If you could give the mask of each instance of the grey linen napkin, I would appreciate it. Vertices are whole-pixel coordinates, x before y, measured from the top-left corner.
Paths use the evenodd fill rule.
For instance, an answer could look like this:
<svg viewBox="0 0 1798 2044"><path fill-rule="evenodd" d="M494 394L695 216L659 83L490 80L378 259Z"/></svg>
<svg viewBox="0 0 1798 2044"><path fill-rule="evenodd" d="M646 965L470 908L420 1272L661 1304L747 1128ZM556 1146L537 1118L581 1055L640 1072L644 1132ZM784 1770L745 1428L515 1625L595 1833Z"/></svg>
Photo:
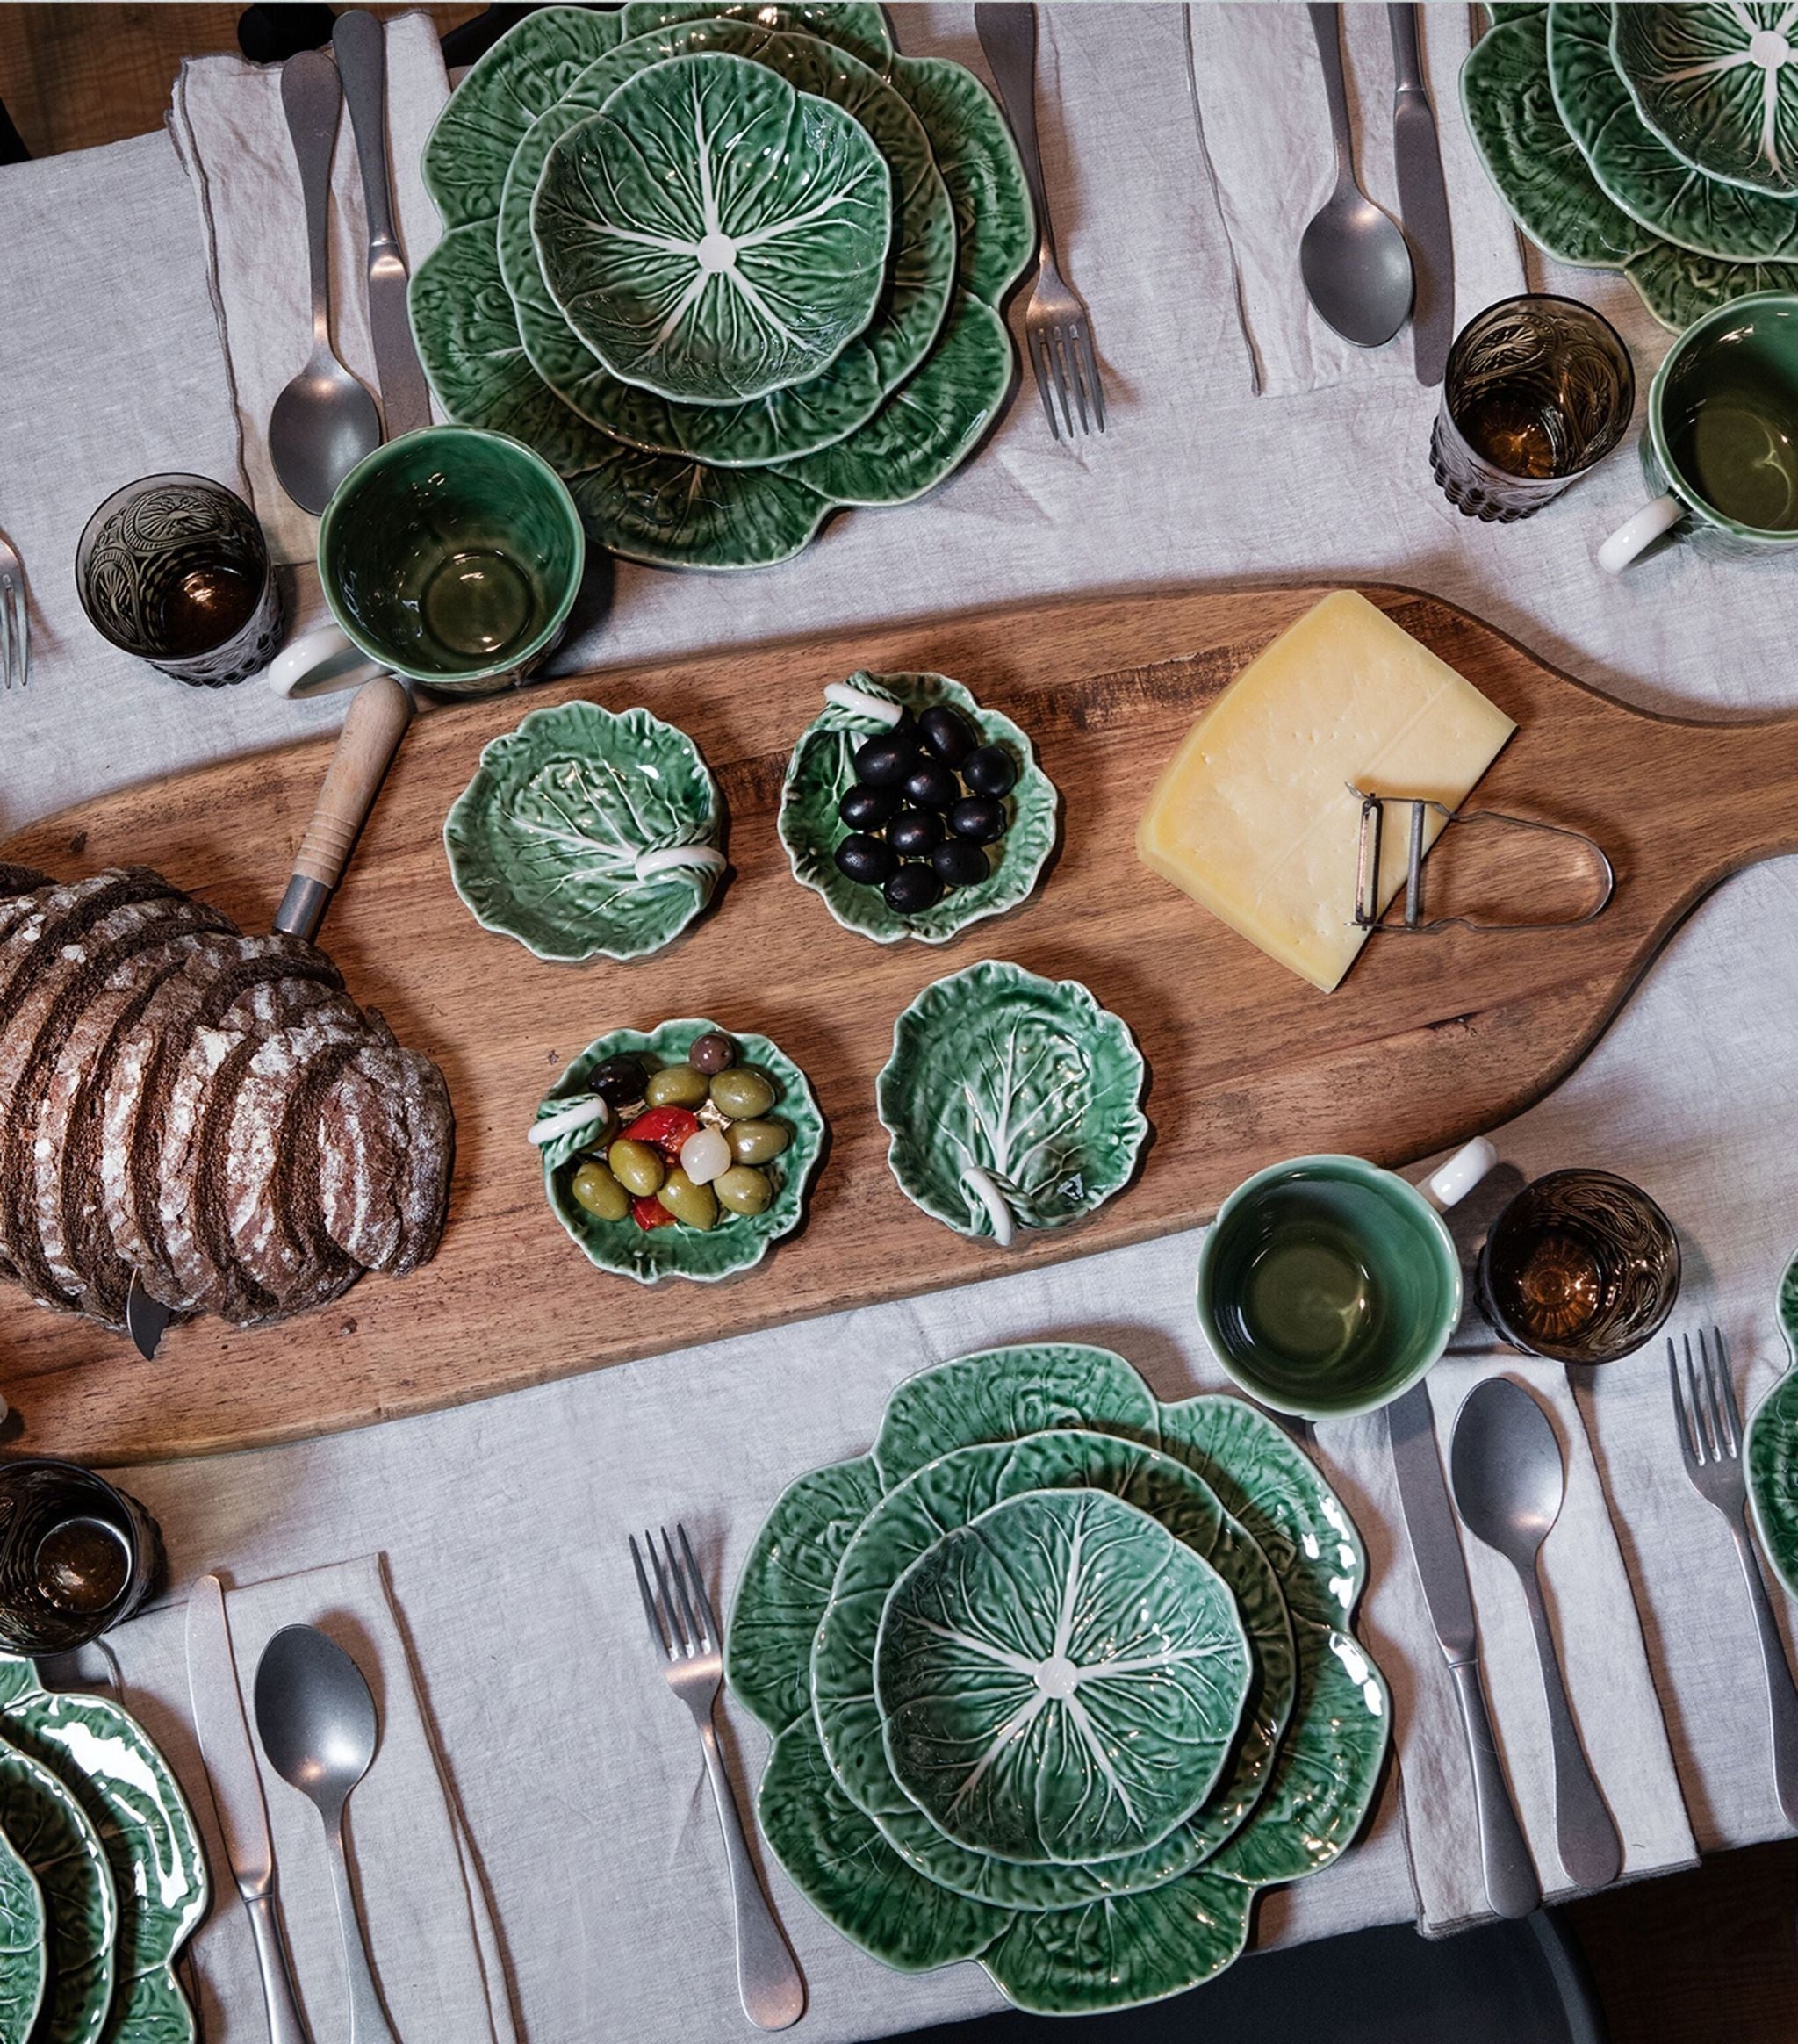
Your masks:
<svg viewBox="0 0 1798 2044"><path fill-rule="evenodd" d="M1330 194L1335 176L1328 106L1307 9L1295 4L1226 4L1204 0L1186 7L1196 107L1202 146L1230 245L1239 316L1256 391L1273 397L1413 371L1409 328L1382 349L1360 349L1334 334L1313 310L1304 291L1297 256L1305 225ZM1424 68L1437 127L1456 256L1456 328L1487 305L1525 289L1524 268L1514 227L1479 164L1460 108L1456 76L1469 47L1469 10L1463 4L1433 4L1420 9ZM1351 4L1341 8L1343 53L1359 181L1369 196L1397 218L1399 211L1392 141L1393 71L1385 6Z"/></svg>
<svg viewBox="0 0 1798 2044"><path fill-rule="evenodd" d="M498 1934L480 1872L419 1694L400 1621L379 1558L368 1557L229 1591L227 1606L247 1716L252 1711L255 1669L267 1638L288 1623L314 1623L355 1656L376 1694L381 1738L374 1766L349 1803L349 1851L382 1996L398 2035L408 2044L515 2044L516 2034ZM214 2044L265 2044L267 2029L249 1924L235 1893L191 1717L183 1602L160 1608L110 1635L126 1703L159 1744L185 1789L204 1840L213 1887L212 1906L191 1948L199 1982L204 2034ZM303 2012L319 2044L348 2035L349 2018L342 1951L320 1822L312 1806L274 1773L256 1746L278 1873L280 1906Z"/></svg>
<svg viewBox="0 0 1798 2044"><path fill-rule="evenodd" d="M284 563L309 560L315 555L317 522L295 506L277 481L267 454L266 427L275 399L311 353L310 288L302 193L281 98L279 66L262 67L232 56L211 56L185 61L176 80L167 125L194 186L205 238L212 301L233 391L243 471L276 560ZM420 176L422 147L450 90L435 28L428 17L414 12L386 23L388 138L397 230L412 270L435 245L441 228ZM331 281L334 345L341 359L372 389L378 385L365 306L366 213L352 124L346 106L340 122L332 177Z"/></svg>

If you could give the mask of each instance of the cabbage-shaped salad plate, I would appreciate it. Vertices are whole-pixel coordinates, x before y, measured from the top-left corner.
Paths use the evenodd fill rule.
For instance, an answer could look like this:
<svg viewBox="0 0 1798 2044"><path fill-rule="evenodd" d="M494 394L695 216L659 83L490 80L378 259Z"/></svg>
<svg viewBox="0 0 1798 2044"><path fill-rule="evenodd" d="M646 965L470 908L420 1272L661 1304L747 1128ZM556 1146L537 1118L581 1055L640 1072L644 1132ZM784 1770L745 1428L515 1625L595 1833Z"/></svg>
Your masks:
<svg viewBox="0 0 1798 2044"><path fill-rule="evenodd" d="M708 905L726 860L717 843L723 815L717 787L691 738L639 707L620 713L578 700L532 711L514 730L485 746L478 771L445 818L444 842L456 890L483 927L512 936L539 958L560 962L642 957L670 943Z"/></svg>
<svg viewBox="0 0 1798 2044"><path fill-rule="evenodd" d="M1779 0L1701 0L1701 4L1625 4L1614 7L1611 51L1643 123L1682 160L1710 177L1787 197L1798 196L1798 48L1794 44L1798 11Z"/></svg>
<svg viewBox="0 0 1798 2044"><path fill-rule="evenodd" d="M877 1079L878 1113L890 1137L888 1164L903 1192L923 1210L962 1233L1009 1245L1020 1229L1057 1227L1093 1211L1129 1180L1149 1129L1140 1105L1147 1069L1127 1026L1079 982L1052 982L1005 961L986 961L927 986L896 1019L892 1055Z"/></svg>
<svg viewBox="0 0 1798 2044"><path fill-rule="evenodd" d="M733 405L818 376L870 322L884 285L892 223L891 172L867 131L846 110L796 89L768 68L721 51L672 58L638 72L551 148L537 185L531 220L546 284L571 326L613 374L674 400Z"/></svg>

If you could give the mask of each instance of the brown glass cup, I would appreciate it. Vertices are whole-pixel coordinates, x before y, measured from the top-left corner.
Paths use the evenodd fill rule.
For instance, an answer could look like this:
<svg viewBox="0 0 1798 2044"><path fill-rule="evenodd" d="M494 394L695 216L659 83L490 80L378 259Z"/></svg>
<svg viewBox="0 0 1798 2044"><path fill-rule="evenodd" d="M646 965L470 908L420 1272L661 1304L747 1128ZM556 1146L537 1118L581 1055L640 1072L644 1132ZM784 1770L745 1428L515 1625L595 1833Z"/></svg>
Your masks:
<svg viewBox="0 0 1798 2044"><path fill-rule="evenodd" d="M1634 406L1635 378L1628 349L1614 327L1597 313L1576 301L1545 294L1525 294L1492 305L1467 322L1450 349L1430 444L1434 479L1461 513L1484 521L1513 522L1532 515L1615 449L1628 427Z"/></svg>
<svg viewBox="0 0 1798 2044"><path fill-rule="evenodd" d="M208 478L177 473L146 477L113 493L91 515L77 545L76 586L89 620L108 641L183 683L217 687L243 680L270 664L278 646L283 622L283 601L261 528L249 507L232 491Z"/></svg>
<svg viewBox="0 0 1798 2044"><path fill-rule="evenodd" d="M73 1651L132 1616L153 1589L162 1567L162 1546L155 1523L139 1503L90 1470L47 1457L0 1459L0 1651L32 1656Z"/></svg>
<svg viewBox="0 0 1798 2044"><path fill-rule="evenodd" d="M1665 1213L1647 1193L1618 1176L1594 1170L1565 1170L1534 1180L1510 1201L1492 1224L1479 1256L1476 1292L1481 1310L1504 1342L1523 1352L1570 1363L1594 1364L1618 1360L1647 1342L1666 1321L1678 1296L1682 1265L1677 1236Z"/></svg>

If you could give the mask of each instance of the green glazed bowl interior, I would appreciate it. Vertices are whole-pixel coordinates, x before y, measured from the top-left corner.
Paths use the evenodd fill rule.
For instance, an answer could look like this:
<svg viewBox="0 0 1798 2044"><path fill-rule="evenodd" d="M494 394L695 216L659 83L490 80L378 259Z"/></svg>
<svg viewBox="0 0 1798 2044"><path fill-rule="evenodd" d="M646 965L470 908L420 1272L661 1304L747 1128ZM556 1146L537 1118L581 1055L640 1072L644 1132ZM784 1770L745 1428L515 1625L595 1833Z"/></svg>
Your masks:
<svg viewBox="0 0 1798 2044"><path fill-rule="evenodd" d="M1767 419L1766 392L1780 393L1782 419L1798 436L1798 293L1758 293L1720 306L1689 328L1665 357L1654 379L1648 414L1649 446L1670 489L1708 520L1744 538L1786 547L1798 541L1798 441L1780 431L1781 418ZM1737 516L1721 508L1708 493L1704 478L1721 470L1730 472Z"/></svg>
<svg viewBox="0 0 1798 2044"><path fill-rule="evenodd" d="M529 448L501 435L451 425L422 429L376 449L346 478L327 507L320 529L319 563L327 600L341 629L370 658L425 683L466 684L511 675L545 650L564 627L581 581L586 540L579 515L561 478Z"/></svg>
<svg viewBox="0 0 1798 2044"><path fill-rule="evenodd" d="M1320 1155L1282 1162L1250 1177L1226 1198L1204 1240L1197 1266L1196 1306L1202 1330L1218 1360L1238 1385L1262 1403L1284 1413L1315 1420L1370 1413L1408 1390L1441 1356L1461 1313L1462 1278L1458 1256L1443 1221L1420 1193L1393 1174L1352 1155ZM1292 1255L1294 1237L1302 1231L1306 1251L1323 1258L1319 1290L1309 1309L1295 1303L1291 1263L1284 1263L1278 1291L1256 1290L1270 1278L1266 1252L1277 1231ZM1356 1334L1326 1360L1320 1354L1345 1257L1360 1270L1354 1293L1364 1301ZM1290 1316L1294 1345L1276 1348L1267 1335L1269 1311Z"/></svg>

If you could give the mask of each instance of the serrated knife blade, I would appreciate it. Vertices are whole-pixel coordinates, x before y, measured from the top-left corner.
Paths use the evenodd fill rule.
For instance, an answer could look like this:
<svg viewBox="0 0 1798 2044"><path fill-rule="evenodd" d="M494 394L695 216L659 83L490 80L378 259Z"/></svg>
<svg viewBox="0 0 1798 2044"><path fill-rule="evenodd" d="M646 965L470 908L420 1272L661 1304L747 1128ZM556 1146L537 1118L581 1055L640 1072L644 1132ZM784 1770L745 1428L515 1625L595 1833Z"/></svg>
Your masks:
<svg viewBox="0 0 1798 2044"><path fill-rule="evenodd" d="M1428 386L1442 382L1454 332L1454 261L1452 234L1436 125L1422 75L1415 4L1389 4L1388 11L1395 67L1393 144L1402 229L1411 248L1415 280L1412 322L1415 374L1420 384Z"/></svg>
<svg viewBox="0 0 1798 2044"><path fill-rule="evenodd" d="M1521 1918L1541 1904L1541 1889L1496 1749L1479 1669L1477 1623L1467 1573L1438 1448L1428 1389L1421 1380L1384 1409L1406 1529L1434 1630L1450 1673L1469 1750L1483 1874L1489 1903L1500 1918Z"/></svg>
<svg viewBox="0 0 1798 2044"><path fill-rule="evenodd" d="M261 1972L271 2044L311 2044L296 2001L285 1947L275 1915L276 1868L261 1780L239 1686L222 1585L215 1575L201 1576L190 1594L186 1625L186 1652L194 1725L234 1878L251 1921Z"/></svg>

